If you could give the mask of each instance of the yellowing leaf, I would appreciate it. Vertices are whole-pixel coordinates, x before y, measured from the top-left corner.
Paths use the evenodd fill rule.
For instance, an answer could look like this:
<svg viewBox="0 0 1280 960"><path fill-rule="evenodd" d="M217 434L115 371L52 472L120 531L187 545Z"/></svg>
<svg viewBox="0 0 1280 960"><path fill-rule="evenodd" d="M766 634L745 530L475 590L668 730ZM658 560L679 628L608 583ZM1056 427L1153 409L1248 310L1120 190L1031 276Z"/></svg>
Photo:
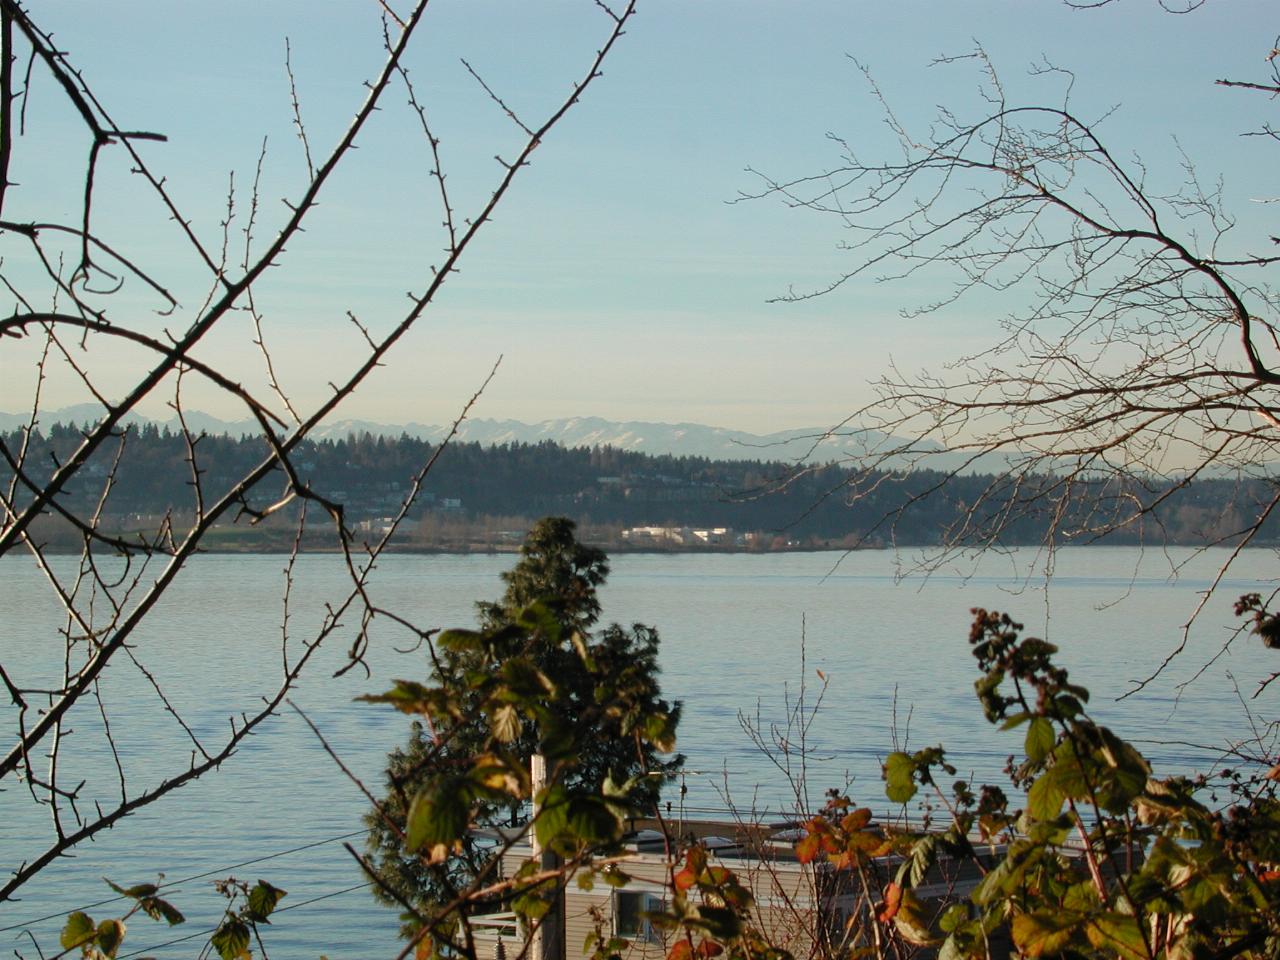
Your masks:
<svg viewBox="0 0 1280 960"><path fill-rule="evenodd" d="M96 929L92 920L85 912L77 911L69 915L60 936L60 943L66 950L74 949L94 936Z"/></svg>
<svg viewBox="0 0 1280 960"><path fill-rule="evenodd" d="M930 929L925 907L910 889L903 889L897 911L892 919L899 934L910 943L921 946L935 945L938 941Z"/></svg>
<svg viewBox="0 0 1280 960"><path fill-rule="evenodd" d="M1061 810L1065 797L1063 792L1058 786L1052 773L1045 773L1033 784L1027 795L1028 813L1037 820L1051 820L1057 817Z"/></svg>
<svg viewBox="0 0 1280 960"><path fill-rule="evenodd" d="M1087 922L1086 933L1090 942L1096 947L1122 960L1147 960L1149 955L1144 937L1136 919L1132 916L1116 913L1108 913Z"/></svg>
<svg viewBox="0 0 1280 960"><path fill-rule="evenodd" d="M500 742L507 743L513 742L519 737L522 727L522 721L516 708L509 704L504 704L494 712L491 723L491 728L494 735Z"/></svg>
<svg viewBox="0 0 1280 960"><path fill-rule="evenodd" d="M1020 913L1012 920L1011 931L1014 943L1027 956L1035 957L1058 954L1070 941L1078 919L1069 914L1054 914L1046 912Z"/></svg>
<svg viewBox="0 0 1280 960"><path fill-rule="evenodd" d="M841 828L847 832L859 831L869 823L872 817L872 811L867 808L858 808L846 815L841 821Z"/></svg>
<svg viewBox="0 0 1280 960"><path fill-rule="evenodd" d="M889 754L883 768L883 778L886 784L885 792L888 799L895 803L906 803L914 796L917 790L913 777L915 765L910 755L899 751Z"/></svg>
<svg viewBox="0 0 1280 960"><path fill-rule="evenodd" d="M821 837L817 834L810 833L804 837L795 844L795 853L798 861L803 864L811 863L822 851Z"/></svg>
<svg viewBox="0 0 1280 960"><path fill-rule="evenodd" d="M1037 716L1031 722L1028 727L1025 739L1025 751L1029 760L1037 763L1045 758L1052 750L1056 739L1052 723L1047 717Z"/></svg>
<svg viewBox="0 0 1280 960"><path fill-rule="evenodd" d="M125 935L126 929L125 923L118 919L110 919L99 922L96 932L96 937L99 950L108 958L114 958Z"/></svg>

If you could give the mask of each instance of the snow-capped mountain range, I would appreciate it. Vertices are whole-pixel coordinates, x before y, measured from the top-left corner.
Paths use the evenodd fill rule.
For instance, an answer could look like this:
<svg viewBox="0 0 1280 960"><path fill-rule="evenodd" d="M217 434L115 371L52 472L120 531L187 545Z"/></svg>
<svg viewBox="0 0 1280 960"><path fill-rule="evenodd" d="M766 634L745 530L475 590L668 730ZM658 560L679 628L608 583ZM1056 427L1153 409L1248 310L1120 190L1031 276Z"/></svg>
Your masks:
<svg viewBox="0 0 1280 960"><path fill-rule="evenodd" d="M529 423L513 420L473 419L461 423L456 439L488 446L549 441L568 447L607 446L654 455L692 456L720 460L777 460L801 463L819 463L859 459L905 446L903 441L875 431L847 428L831 431L819 427L794 429L762 434L691 423L672 424L640 421L612 421L596 417L575 417ZM361 420L341 420L320 427L311 435L316 439L335 439L365 433L397 437L403 434L432 442L443 440L450 427L417 423L387 424ZM248 420L228 422L197 411L187 411L185 417L188 428L208 433L236 435L257 433L257 424ZM92 423L101 408L87 404L41 412L39 420L45 430L54 423ZM958 467L969 455L944 452L940 445L926 442L914 446L916 452L927 455L927 465L938 470ZM991 453L965 468L967 473L1006 468L1010 458ZM28 423L28 416L0 412L0 429L13 430ZM151 421L131 414L125 422L141 424L151 422L177 430L177 419ZM899 468L915 457L896 452L887 463Z"/></svg>

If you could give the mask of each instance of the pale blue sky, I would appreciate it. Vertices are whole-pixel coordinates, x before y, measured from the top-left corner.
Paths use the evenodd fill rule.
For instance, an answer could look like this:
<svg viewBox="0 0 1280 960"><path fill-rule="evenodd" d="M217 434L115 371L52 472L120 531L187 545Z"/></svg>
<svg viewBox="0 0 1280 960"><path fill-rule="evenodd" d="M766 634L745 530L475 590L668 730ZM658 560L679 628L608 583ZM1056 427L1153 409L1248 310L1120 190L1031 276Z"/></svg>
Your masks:
<svg viewBox="0 0 1280 960"><path fill-rule="evenodd" d="M817 171L838 160L826 132L850 139L865 156L892 155L893 142L852 56L868 66L903 121L922 131L941 103L972 115L981 105L972 66L928 67L932 59L984 46L1001 72L1010 102L1060 101L1060 81L1028 78L1027 67L1043 57L1075 71L1074 108L1087 119L1117 108L1101 128L1119 155L1142 154L1154 183L1175 186L1180 174L1173 136L1210 177L1224 175L1229 204L1246 212L1245 230L1265 227L1250 200L1268 195L1273 154L1238 134L1258 126L1271 104L1212 84L1220 76L1257 78L1280 25L1272 0L1214 0L1189 17L1162 14L1153 0L1127 0L1087 13L1051 0L919 2L640 0L639 13L586 99L552 135L429 315L384 369L353 398L342 415L388 422L449 421L501 353L506 361L474 415L528 420L567 416L700 422L761 432L835 422L869 397L867 384L893 359L906 368L936 365L981 343L992 326L977 303L940 317L903 321L897 308L928 298L928 290L863 283L799 306L766 303L789 288L822 285L845 264L835 224L767 202L727 203L758 185L747 166L784 178ZM371 0L185 2L58 0L34 8L122 126L164 131L171 141L143 147L210 244L216 243L230 172L244 191L265 135L264 218L278 222L282 197L298 195L306 172L292 131L284 58L286 35L314 154L335 142L378 62L378 5ZM261 293L269 340L298 401L315 401L348 364L359 344L344 315L351 308L375 331L389 327L443 245L425 153L396 92L314 218ZM434 120L460 215L474 209L498 173L493 154L510 152L512 131L457 60L465 56L515 108L534 119L578 77L609 25L589 0L435 0L410 64ZM77 220L84 136L38 68L25 137L19 141L7 218ZM108 240L173 285L188 312L199 306L204 280L117 150L107 150L100 170L96 223ZM244 323L209 340L204 355L257 387L261 366ZM4 346L0 409L19 410L30 401L33 348L8 342ZM116 296L111 314L157 330L186 323L155 318L134 283ZM110 390L124 387L132 358L103 351L96 370ZM46 388L48 408L85 399L55 370ZM189 404L229 418L243 413L196 388L184 395ZM25 249L2 240L6 270L22 272ZM240 192L237 227L248 208Z"/></svg>

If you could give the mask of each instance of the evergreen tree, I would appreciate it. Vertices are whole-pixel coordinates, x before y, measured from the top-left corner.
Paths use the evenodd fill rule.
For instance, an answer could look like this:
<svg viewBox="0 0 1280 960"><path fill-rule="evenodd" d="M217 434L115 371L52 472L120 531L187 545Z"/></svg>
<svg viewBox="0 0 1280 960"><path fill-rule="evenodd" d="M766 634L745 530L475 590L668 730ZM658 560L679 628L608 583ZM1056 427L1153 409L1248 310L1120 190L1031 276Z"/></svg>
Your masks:
<svg viewBox="0 0 1280 960"><path fill-rule="evenodd" d="M556 618L567 635L573 632L585 632L597 622L601 609L596 590L605 582L609 572L608 558L601 549L578 543L575 536L575 522L563 517L547 517L538 521L528 533L520 551L520 560L514 568L500 575L507 589L499 602L478 602L477 607L482 627L490 630L511 621L524 609L535 602L543 602Z"/></svg>
<svg viewBox="0 0 1280 960"><path fill-rule="evenodd" d="M675 774L684 759L678 754L665 759L633 729L636 714L613 711L599 702L598 677L609 677L611 687L628 689L633 700L651 704L676 726L680 704L670 705L661 699L658 661L659 637L656 629L637 623L628 629L614 623L592 636L601 609L597 592L610 571L604 551L577 542L573 521L555 517L541 519L527 534L517 566L501 575L507 589L500 601L476 603L484 645L440 646L433 655L432 683L449 690L464 691L468 675L485 668L495 649L506 650L510 658L525 657L559 688L552 709L574 750L560 752L545 728L540 740L528 726L506 747L526 763L535 752L555 754L565 787L599 795L608 780L620 784L638 778L631 795L640 814L657 802L661 784ZM412 799L421 786L451 764L464 765L492 740L492 727L473 704L459 712L470 720L448 732L446 739L415 721L406 745L388 755L385 799L367 817L369 858L381 882L373 888L375 896L387 904L408 903L429 916L486 867L492 845L484 830L519 823L525 812L521 804L481 804L463 847L441 863L404 852L401 837ZM529 634L517 624L532 607L555 622L552 630ZM592 737L578 738L568 732L585 719L592 725Z"/></svg>

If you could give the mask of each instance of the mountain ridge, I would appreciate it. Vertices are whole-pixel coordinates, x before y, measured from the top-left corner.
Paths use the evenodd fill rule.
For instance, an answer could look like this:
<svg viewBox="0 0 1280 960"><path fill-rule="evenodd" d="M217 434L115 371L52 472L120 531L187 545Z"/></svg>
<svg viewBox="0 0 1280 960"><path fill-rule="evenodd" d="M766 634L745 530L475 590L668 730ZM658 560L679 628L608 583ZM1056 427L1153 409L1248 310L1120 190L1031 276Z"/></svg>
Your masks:
<svg viewBox="0 0 1280 960"><path fill-rule="evenodd" d="M817 427L798 428L762 434L689 422L619 421L587 416L550 419L532 423L511 419L474 418L462 422L457 431L457 439L489 446L550 440L566 447L612 446L620 449L662 455L705 457L718 460L781 460L801 462L824 462L866 455L900 442L876 431L846 429L834 432ZM337 439L365 433L396 437L403 435L438 443L448 435L450 427L412 421L396 425L360 419L345 419L322 425L311 434L314 439ZM196 410L184 413L186 424L193 430L233 436L258 432L258 425L252 420L225 421ZM40 412L39 423L46 428L56 423L94 423L102 409L93 403ZM125 416L125 423L179 429L178 417L160 420L132 414ZM14 430L29 423L29 416L0 412L0 430ZM935 451L942 448L933 445L920 448Z"/></svg>
<svg viewBox="0 0 1280 960"><path fill-rule="evenodd" d="M647 454L735 461L778 461L796 464L813 464L867 462L884 469L902 470L919 467L967 473L1001 472L1023 458L1015 452L991 452L977 456L967 451L949 451L934 441L911 442L879 431L842 426L837 428L805 427L760 434L690 422L619 421L589 416L550 419L532 423L511 419L474 418L460 423L455 439L487 446L548 441L570 448L605 446ZM448 435L451 427L415 422L388 424L360 419L343 419L318 426L310 435L315 440L335 440L366 433L391 437L406 436L438 444ZM197 410L184 411L185 422L192 431L237 437L260 432L253 420L225 421ZM56 423L92 424L102 412L97 404L82 404L39 413L39 422L46 429ZM177 416L162 421L131 413L123 419L126 424L179 428ZM0 412L0 430L10 431L27 425L30 416Z"/></svg>

